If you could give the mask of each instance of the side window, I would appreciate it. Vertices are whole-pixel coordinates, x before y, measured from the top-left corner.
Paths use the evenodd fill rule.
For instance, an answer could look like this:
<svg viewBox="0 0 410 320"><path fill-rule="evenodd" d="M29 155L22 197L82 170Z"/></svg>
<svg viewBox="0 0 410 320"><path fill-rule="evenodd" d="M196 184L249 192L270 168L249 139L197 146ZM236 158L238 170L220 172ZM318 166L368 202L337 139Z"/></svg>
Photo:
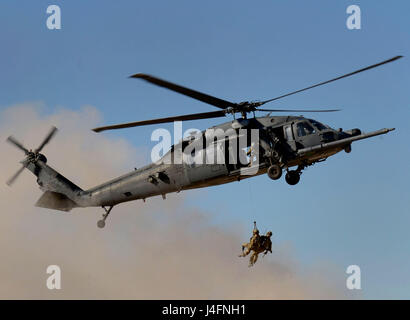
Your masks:
<svg viewBox="0 0 410 320"><path fill-rule="evenodd" d="M306 134L306 133L303 126L303 123L298 123L297 126L297 134L299 137L307 135Z"/></svg>
<svg viewBox="0 0 410 320"><path fill-rule="evenodd" d="M315 132L314 128L309 124L306 122L299 122L297 125L297 134L299 137L304 136L311 134Z"/></svg>
<svg viewBox="0 0 410 320"><path fill-rule="evenodd" d="M286 140L294 140L293 137L292 133L292 129L291 126L286 126L285 129L285 136Z"/></svg>

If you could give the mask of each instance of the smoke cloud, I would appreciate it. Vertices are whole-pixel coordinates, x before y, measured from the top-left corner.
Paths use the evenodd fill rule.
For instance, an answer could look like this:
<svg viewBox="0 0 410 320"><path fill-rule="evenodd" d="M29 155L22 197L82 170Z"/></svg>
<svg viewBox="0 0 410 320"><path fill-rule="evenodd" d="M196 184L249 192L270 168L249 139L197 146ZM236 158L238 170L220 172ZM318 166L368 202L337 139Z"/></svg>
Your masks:
<svg viewBox="0 0 410 320"><path fill-rule="evenodd" d="M50 114L43 111L47 109L37 102L4 108L0 113L0 148L1 158L0 181L0 204L1 212L0 235L0 298L7 299L287 299L346 298L344 271L339 270L336 277L334 267L323 264L308 267L296 262L290 244L276 244L273 254L261 259L252 269L247 267L248 260L238 258L245 228L233 222L234 227L228 230L222 228L213 222L213 214L224 214L213 209L206 212L185 204L184 196L197 191L169 195L165 201L160 198L147 199L147 203L131 202L115 207L104 230L100 230L95 226L102 213L102 208L75 209L68 213L33 207L42 193L35 182L35 177L26 169L11 189L4 183L19 167L24 154L4 141L11 134L23 142L26 147L35 149L53 124L59 128L58 135L43 149L51 166L84 189L95 185L131 170L142 161L135 148L124 140L91 133L90 128L101 124L101 116L94 107L85 107L80 111L60 109ZM59 265L62 273L62 290L49 290L46 286L46 268L50 265Z"/></svg>

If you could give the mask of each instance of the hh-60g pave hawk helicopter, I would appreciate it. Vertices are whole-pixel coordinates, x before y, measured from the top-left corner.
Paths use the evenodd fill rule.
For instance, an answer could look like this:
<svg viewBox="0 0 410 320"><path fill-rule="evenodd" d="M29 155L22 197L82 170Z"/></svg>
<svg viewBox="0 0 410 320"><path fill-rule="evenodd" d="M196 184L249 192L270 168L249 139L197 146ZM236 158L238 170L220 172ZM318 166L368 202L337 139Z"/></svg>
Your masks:
<svg viewBox="0 0 410 320"><path fill-rule="evenodd" d="M204 164L170 163L167 159L178 157L178 152L184 152L188 145L197 141L191 137L186 138L174 145L160 160L88 190L83 190L46 164L48 159L40 152L55 134L57 129L53 127L39 147L33 151L27 149L13 137L9 136L8 141L23 151L26 156L21 167L7 183L11 185L25 168L37 176L37 182L44 193L36 203L38 207L67 211L77 207L101 207L106 211L96 225L101 228L105 226L105 221L114 206L120 203L160 195L164 198L167 193L228 183L252 176L246 175L246 171L257 169L254 175L267 174L272 180L280 179L283 170L287 171L285 179L291 186L298 183L303 169L315 163L322 161L343 150L350 152L352 142L387 133L395 129L384 129L364 134L358 129L344 131L333 129L315 120L297 116L269 116L273 112L329 112L338 110L283 110L258 108L264 104L362 72L396 60L403 56L397 56L387 60L323 82L264 101L235 103L224 100L168 82L146 74L135 74L130 78L142 79L153 84L166 88L217 107L222 110L107 126L93 129L96 133L107 130L171 122L222 117L230 114L234 116L234 120L213 127L225 132L230 129L236 132L251 131L250 129L259 129L258 143L252 148L257 148L258 159L257 164L229 161L230 153L231 140L224 134L218 137L216 142L222 147L225 158L222 163ZM213 149L208 146L216 144L213 140L203 143L204 154ZM255 117L255 111L270 112L262 117ZM235 120L235 113L241 113L241 118ZM253 113L253 118L247 118L247 113ZM241 152L241 148L236 148L237 152ZM294 170L288 169L296 166ZM246 141L251 141L247 136Z"/></svg>

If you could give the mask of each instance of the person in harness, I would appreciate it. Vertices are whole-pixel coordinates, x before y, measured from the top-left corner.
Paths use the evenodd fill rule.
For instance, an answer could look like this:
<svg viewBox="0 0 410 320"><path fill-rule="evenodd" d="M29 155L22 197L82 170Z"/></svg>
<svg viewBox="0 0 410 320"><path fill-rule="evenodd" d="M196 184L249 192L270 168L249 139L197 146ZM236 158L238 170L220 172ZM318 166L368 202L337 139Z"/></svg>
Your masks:
<svg viewBox="0 0 410 320"><path fill-rule="evenodd" d="M250 239L249 243L244 243L242 246L242 254L239 255L239 257L245 257L252 252L249 262L249 267L253 266L256 262L258 258L259 253L263 252L265 256L268 252L272 253L272 244L271 240L272 232L270 231L265 234L267 235L260 236L259 231L256 226L256 220L254 226L252 237Z"/></svg>

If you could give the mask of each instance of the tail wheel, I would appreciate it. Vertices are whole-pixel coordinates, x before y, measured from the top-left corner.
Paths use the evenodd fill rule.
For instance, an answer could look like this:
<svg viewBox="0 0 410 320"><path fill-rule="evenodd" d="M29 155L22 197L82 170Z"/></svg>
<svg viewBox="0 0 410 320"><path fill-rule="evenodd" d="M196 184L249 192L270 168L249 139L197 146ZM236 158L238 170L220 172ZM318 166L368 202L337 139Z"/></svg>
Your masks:
<svg viewBox="0 0 410 320"><path fill-rule="evenodd" d="M300 180L300 175L298 171L292 170L293 171L288 171L285 177L286 182L290 185L296 185Z"/></svg>
<svg viewBox="0 0 410 320"><path fill-rule="evenodd" d="M267 173L270 179L275 180L279 179L282 175L282 170L280 166L276 164L275 164L273 165L272 165L268 168Z"/></svg>

